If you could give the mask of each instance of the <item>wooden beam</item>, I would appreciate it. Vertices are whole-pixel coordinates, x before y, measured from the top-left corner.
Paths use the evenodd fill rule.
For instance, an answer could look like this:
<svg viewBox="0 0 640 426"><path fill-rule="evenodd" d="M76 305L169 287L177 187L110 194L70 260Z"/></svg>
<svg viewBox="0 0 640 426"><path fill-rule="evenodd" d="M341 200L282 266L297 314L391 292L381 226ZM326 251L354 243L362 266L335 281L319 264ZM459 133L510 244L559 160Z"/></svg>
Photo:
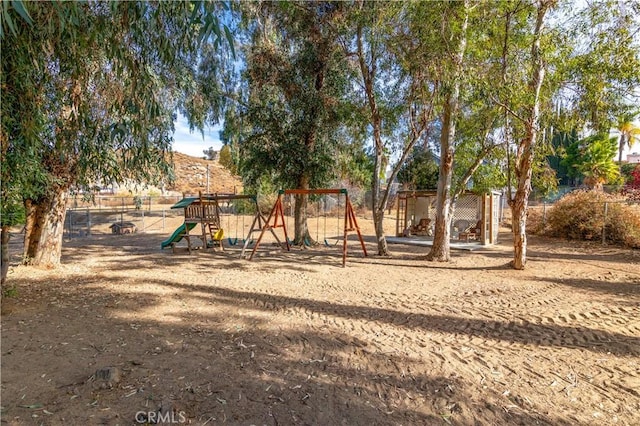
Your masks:
<svg viewBox="0 0 640 426"><path fill-rule="evenodd" d="M331 194L347 194L347 189L311 189L307 190L299 189L289 189L287 190L282 190L279 192L288 195L310 195Z"/></svg>

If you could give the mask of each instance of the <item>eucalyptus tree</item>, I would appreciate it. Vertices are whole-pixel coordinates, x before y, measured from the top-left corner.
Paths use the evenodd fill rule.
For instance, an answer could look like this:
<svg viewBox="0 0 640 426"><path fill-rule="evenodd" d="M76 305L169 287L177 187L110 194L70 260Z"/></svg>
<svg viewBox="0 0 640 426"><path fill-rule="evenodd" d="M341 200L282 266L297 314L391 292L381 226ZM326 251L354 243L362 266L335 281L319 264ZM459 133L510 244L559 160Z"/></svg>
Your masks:
<svg viewBox="0 0 640 426"><path fill-rule="evenodd" d="M404 23L408 12L402 3L360 1L351 9L350 20L354 37L345 39L344 45L346 53L357 62L359 90L353 98L360 98L360 105L366 105L366 122L371 129L366 133L373 140L372 207L378 254L383 256L389 254L383 226L384 214L392 188L390 183L382 190L381 182L385 176L388 157L392 155L397 158L392 167L387 182L392 183L416 145L424 141L433 119L433 77L425 66L419 74L416 69L412 69L411 55L415 55L419 49Z"/></svg>
<svg viewBox="0 0 640 426"><path fill-rule="evenodd" d="M539 133L542 99L541 94L546 71L546 65L541 48L548 14L555 2L554 0L540 0L531 6L533 10L521 9L517 13L533 17L535 21L531 23L516 16L514 20L520 19L522 36L530 46L530 52L528 58L527 75L521 75L521 83L526 89L523 96L524 100L519 106L520 114L514 113L507 103L502 104L506 110L518 119L523 128L522 135L516 145L513 171L516 189L515 194L511 197L511 182L509 182L509 204L511 208L512 220L512 230L514 238L514 258L512 264L515 269L525 269L527 242L526 235L526 220L529 196L531 191L535 149ZM508 50L513 44L511 31L515 32L511 21L512 15L507 13L505 20L503 63L503 77L507 82L508 66ZM511 50L517 52L513 55L519 55L517 46Z"/></svg>
<svg viewBox="0 0 640 426"><path fill-rule="evenodd" d="M33 3L3 2L2 83L2 153L3 157L2 206L19 192L25 199L26 213L25 258L34 264L58 264L60 259L66 200L70 190L87 191L97 182L153 182L171 175L170 156L175 108L188 99L188 83L198 56L199 40L211 40L218 46L225 37L220 32L220 23L214 12L222 3L158 2L101 2L83 3L54 1ZM33 169L4 167L12 159L16 163L34 165Z"/></svg>
<svg viewBox="0 0 640 426"><path fill-rule="evenodd" d="M421 145L415 147L405 162L400 168L397 176L398 182L409 187L409 189L424 190L430 189L435 190L437 186L438 172L439 167L434 154L429 148Z"/></svg>
<svg viewBox="0 0 640 426"><path fill-rule="evenodd" d="M589 3L570 10L565 7L567 24L563 28L571 37L571 50L563 62L565 86L561 99L563 106L573 113L575 123L578 127L585 126L595 133L607 133L627 118L631 118L637 110L640 94L640 2L620 0Z"/></svg>
<svg viewBox="0 0 640 426"><path fill-rule="evenodd" d="M442 126L439 144L440 156L440 165L436 201L436 218L434 228L434 239L432 248L427 256L428 260L448 261L450 257L450 225L453 213L451 192L457 118L460 106L460 91L464 70L464 58L467 45L467 33L470 9L470 2L466 0L460 3L445 4L444 11L448 16L442 15L444 37L452 40L451 45L444 43L447 61L442 64L447 68L447 73L443 81L441 106L442 110L441 116Z"/></svg>
<svg viewBox="0 0 640 426"><path fill-rule="evenodd" d="M430 127L439 131L435 149L440 158L437 187L434 243L427 259L447 262L451 256L449 244L452 220L457 199L466 190L468 182L475 176L485 185L496 182L495 160L491 167L485 159L496 148L495 131L497 110L494 105L486 102L486 80L492 79L491 66L494 58L487 53L487 22L495 8L491 3L464 2L413 2L407 4L404 19L406 23L406 32L400 44L406 54L402 59L402 63L413 77L429 90L429 101L432 114Z"/></svg>
<svg viewBox="0 0 640 426"><path fill-rule="evenodd" d="M238 97L239 113L234 125L239 121L243 130L240 146L240 171L247 184L255 186L265 180L276 186L287 188L310 189L323 187L335 176L339 130L349 110L343 100L348 81L345 77L345 56L337 42L346 3L293 1L289 2L264 2L243 4L249 20L248 26L249 38L245 53L246 63L242 76L245 81L244 92ZM295 206L295 245L311 240L308 229L306 211L308 195L297 195Z"/></svg>
<svg viewBox="0 0 640 426"><path fill-rule="evenodd" d="M512 214L514 243L513 268L524 269L526 262L526 218L529 198L537 155L545 140L544 123L555 123L561 132L583 127L596 132L607 132L619 111L627 109L632 99L637 99L637 88L640 81L637 32L639 27L637 16L638 5L631 2L606 2L578 7L574 4L558 3L552 0L539 0L533 3L508 4L509 12L502 15L503 29L498 32L502 38L502 86L493 100L503 108L505 115L503 122L508 158L508 199ZM526 47L529 51L527 56L521 54ZM512 195L511 186L517 190ZM564 113L556 114L560 108Z"/></svg>
<svg viewBox="0 0 640 426"><path fill-rule="evenodd" d="M436 201L436 216L433 245L427 256L427 260L446 261L450 259L450 241L451 223L455 210L455 203L467 186L468 182L479 169L483 160L496 146L492 139L495 108L484 106L479 92L482 88L480 77L485 76L486 63L490 62L480 47L486 40L482 32L486 27L484 12L491 9L491 4L482 3L474 4L470 1L439 3L420 2L412 3L408 21L412 34L421 46L429 46L426 52L413 57L413 65L417 71L424 67L435 70L431 78L440 132L436 149L440 157Z"/></svg>

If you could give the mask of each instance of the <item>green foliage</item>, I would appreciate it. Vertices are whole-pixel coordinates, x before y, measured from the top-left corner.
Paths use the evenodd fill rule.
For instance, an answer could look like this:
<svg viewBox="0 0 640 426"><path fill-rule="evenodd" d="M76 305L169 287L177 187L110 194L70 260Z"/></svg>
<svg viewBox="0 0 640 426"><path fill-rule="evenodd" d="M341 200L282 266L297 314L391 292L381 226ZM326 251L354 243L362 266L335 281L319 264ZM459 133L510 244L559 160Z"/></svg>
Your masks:
<svg viewBox="0 0 640 426"><path fill-rule="evenodd" d="M341 97L348 86L343 71L346 64L332 29L333 20L339 17L339 12L343 5L339 3L323 4L296 2L292 3L265 3L262 10L268 23L255 29L251 45L247 46L245 77L248 85L246 97L239 119L245 131L239 149L241 160L239 171L248 185L255 185L265 176L270 176L278 187L322 187L336 175L335 161L338 142L337 131L345 113ZM280 29L276 32L275 21Z"/></svg>
<svg viewBox="0 0 640 426"><path fill-rule="evenodd" d="M353 140L350 143L344 142L338 146L336 163L337 177L341 182L347 182L349 186L356 186L361 188L370 187L374 170L373 157L363 146L363 143Z"/></svg>
<svg viewBox="0 0 640 426"><path fill-rule="evenodd" d="M640 4L636 1L625 1L616 3L599 2L576 8L567 13L572 16L572 26L565 31L569 37L571 53L558 66L565 79L570 90L565 93L572 108L572 117L576 126L581 128L584 123L599 132L608 132L616 123L638 96L637 89L640 85L640 45L636 36L640 28ZM589 40L589 43L576 43L575 40Z"/></svg>
<svg viewBox="0 0 640 426"><path fill-rule="evenodd" d="M220 32L214 28L209 6L191 7L190 2L138 2L84 3L52 1L28 3L32 26L24 22L3 41L3 59L2 86L12 89L3 91L2 127L7 139L7 151L22 160L32 158L40 165L39 169L46 178L36 181L41 193L47 192L47 186L89 188L98 180L106 184L128 181L155 183L171 175L168 153L172 142L174 111L179 105L188 103L189 87L199 45L198 21L207 22L207 31ZM220 35L208 39L220 40ZM16 183L15 175L9 182Z"/></svg>
<svg viewBox="0 0 640 426"><path fill-rule="evenodd" d="M604 227L607 242L633 248L640 248L640 211L637 205L627 205L622 198L599 191L574 191L560 199L548 212L546 224L545 233L551 236L572 239L602 241L602 233ZM605 203L607 204L605 224Z"/></svg>
<svg viewBox="0 0 640 426"><path fill-rule="evenodd" d="M603 184L608 183L613 184L618 183L619 174L619 170L613 159L617 151L617 142L616 138L610 138L599 135L594 135L580 141L582 147L581 154L581 161L576 168L581 172L584 177L584 184L591 188L601 188Z"/></svg>
<svg viewBox="0 0 640 426"><path fill-rule="evenodd" d="M232 158L231 149L229 145L225 145L220 149L219 155L218 162L233 174L237 174L237 168Z"/></svg>
<svg viewBox="0 0 640 426"><path fill-rule="evenodd" d="M545 141L543 137L543 142L539 144L534 154L534 158L532 166L532 188L536 193L538 195L547 198L553 193L557 191L559 178L557 172L551 165L549 158L556 151L554 144L558 142L551 137L551 141Z"/></svg>
<svg viewBox="0 0 640 426"><path fill-rule="evenodd" d="M506 177L502 165L493 158L490 158L481 165L472 176L472 185L471 189L474 193L481 194L486 194L492 191L498 190L502 188L506 185Z"/></svg>
<svg viewBox="0 0 640 426"><path fill-rule="evenodd" d="M2 210L5 214L18 199L30 199L38 208L36 233L50 226L59 230L58 217L44 210L57 204L53 201L69 190L91 190L97 181L107 185L124 182L159 184L171 180L173 175L170 165L174 115L176 108L192 110L194 72L201 57L198 53L201 40L215 47L229 37L220 33L220 23L213 13L227 4L212 2L64 2L60 1L36 2L4 1L2 12L2 63L1 84L4 98L1 105L2 127ZM27 249L34 258L38 251L57 255L62 233L54 233L42 239L37 234Z"/></svg>
<svg viewBox="0 0 640 426"><path fill-rule="evenodd" d="M626 185L630 185L634 188L640 189L640 164L636 163L624 163L621 167L621 178Z"/></svg>
<svg viewBox="0 0 640 426"><path fill-rule="evenodd" d="M570 132L560 131L554 132L551 143L551 150L546 157L546 161L550 168L554 170L559 185L563 185L564 186L573 184L572 171L576 169L572 166L575 164L575 156L567 159L567 151L571 145L578 141L577 132L574 130Z"/></svg>
<svg viewBox="0 0 640 426"><path fill-rule="evenodd" d="M248 185L244 188L244 193L256 194L258 201L258 207L263 214L268 215L276 200L279 188L269 176L262 176L259 180L252 184Z"/></svg>
<svg viewBox="0 0 640 426"><path fill-rule="evenodd" d="M616 184L620 182L620 178L619 170L614 161L614 158L617 152L618 143L616 137L610 138L603 135L595 135L579 140L574 140L570 145L566 147L564 158L560 163L567 168L567 176L582 182L590 188L602 188L603 183Z"/></svg>
<svg viewBox="0 0 640 426"><path fill-rule="evenodd" d="M410 188L419 190L434 189L437 187L439 167L431 151L422 147L415 147L413 151L403 166L399 170L397 177L400 183L409 185Z"/></svg>
<svg viewBox="0 0 640 426"><path fill-rule="evenodd" d="M638 116L638 112L636 111L626 113L619 117L615 130L619 135L618 160L620 164L620 171L622 175L622 157L625 147L632 148L638 140L640 142L640 128L633 122Z"/></svg>
<svg viewBox="0 0 640 426"><path fill-rule="evenodd" d="M3 297L14 298L18 297L19 293L17 287L15 286L11 286L9 287L3 288L2 291Z"/></svg>
<svg viewBox="0 0 640 426"><path fill-rule="evenodd" d="M26 214L24 206L21 199L16 198L5 200L2 204L2 209L0 213L1 226L12 226L25 224L26 220Z"/></svg>

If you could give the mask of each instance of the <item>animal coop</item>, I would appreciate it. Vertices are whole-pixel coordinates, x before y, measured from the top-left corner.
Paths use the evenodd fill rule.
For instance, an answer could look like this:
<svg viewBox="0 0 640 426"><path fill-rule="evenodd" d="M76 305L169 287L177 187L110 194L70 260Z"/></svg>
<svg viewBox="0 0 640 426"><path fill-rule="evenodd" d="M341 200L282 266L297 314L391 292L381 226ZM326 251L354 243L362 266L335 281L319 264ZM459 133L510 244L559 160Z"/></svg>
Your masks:
<svg viewBox="0 0 640 426"><path fill-rule="evenodd" d="M500 218L500 193L496 192L480 195L470 192L466 192L457 199L452 222L451 237L455 240L462 240L468 242L472 240L484 245L497 244ZM436 191L406 191L398 191L398 197L396 221L396 236L401 237L415 236L420 237L432 237L436 218Z"/></svg>

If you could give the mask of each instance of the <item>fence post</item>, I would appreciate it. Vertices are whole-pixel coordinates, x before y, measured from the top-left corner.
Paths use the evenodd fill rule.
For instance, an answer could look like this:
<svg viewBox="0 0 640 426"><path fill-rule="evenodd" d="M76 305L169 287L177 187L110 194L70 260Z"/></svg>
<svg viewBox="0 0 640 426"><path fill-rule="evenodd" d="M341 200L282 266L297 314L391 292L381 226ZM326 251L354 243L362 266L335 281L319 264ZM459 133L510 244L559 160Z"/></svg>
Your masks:
<svg viewBox="0 0 640 426"><path fill-rule="evenodd" d="M543 201L543 216L542 220L543 224L543 230L545 226L546 228L546 201Z"/></svg>
<svg viewBox="0 0 640 426"><path fill-rule="evenodd" d="M141 210L141 217L142 227L142 231L145 232L145 225L144 214L144 210Z"/></svg>
<svg viewBox="0 0 640 426"><path fill-rule="evenodd" d="M72 237L72 215L72 211L71 209L67 209L67 221L68 227L67 227L68 237L69 241Z"/></svg>
<svg viewBox="0 0 640 426"><path fill-rule="evenodd" d="M87 236L90 236L91 234L92 223L91 222L91 213L89 208L86 209L87 219Z"/></svg>
<svg viewBox="0 0 640 426"><path fill-rule="evenodd" d="M602 244L605 245L606 245L606 227L608 208L608 203L606 202L604 202L604 216L602 232Z"/></svg>

